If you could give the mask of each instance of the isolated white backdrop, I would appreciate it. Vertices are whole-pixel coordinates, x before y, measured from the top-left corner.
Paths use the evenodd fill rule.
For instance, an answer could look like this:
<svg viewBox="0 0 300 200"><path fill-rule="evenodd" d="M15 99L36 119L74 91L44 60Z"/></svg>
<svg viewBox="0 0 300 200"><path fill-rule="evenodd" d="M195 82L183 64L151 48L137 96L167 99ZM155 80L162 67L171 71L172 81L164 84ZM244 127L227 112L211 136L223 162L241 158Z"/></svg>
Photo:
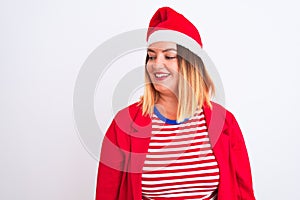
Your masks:
<svg viewBox="0 0 300 200"><path fill-rule="evenodd" d="M122 32L146 27L151 17L158 7L167 5L182 13L194 23L200 31L206 51L214 62L221 76L226 96L226 107L235 114L244 134L249 153L254 182L254 187L257 199L300 199L299 183L300 175L299 149L300 143L299 113L300 107L297 103L300 99L299 88L300 82L297 78L300 71L299 51L300 43L300 16L298 9L300 5L296 0L278 1L265 0L229 1L150 1L143 0L127 1L85 1L57 0L53 1L21 0L8 1L1 0L0 5L0 95L0 199L52 200L56 199L69 200L90 200L94 199L98 163L86 150L80 142L73 117L73 94L75 82L82 65L92 51L109 38ZM96 115L101 116L95 104ZM136 55L137 59L144 61L143 57Z"/></svg>

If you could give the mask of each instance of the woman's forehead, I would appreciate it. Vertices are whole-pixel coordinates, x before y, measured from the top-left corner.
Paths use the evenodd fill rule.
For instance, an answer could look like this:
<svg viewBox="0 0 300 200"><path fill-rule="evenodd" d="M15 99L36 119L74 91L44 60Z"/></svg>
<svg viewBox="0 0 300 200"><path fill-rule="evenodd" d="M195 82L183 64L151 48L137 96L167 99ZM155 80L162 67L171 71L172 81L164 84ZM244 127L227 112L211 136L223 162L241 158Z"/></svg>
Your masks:
<svg viewBox="0 0 300 200"><path fill-rule="evenodd" d="M159 50L172 49L177 50L177 46L176 43L172 42L160 41L162 42L157 42L153 43L148 46L148 49L155 50Z"/></svg>

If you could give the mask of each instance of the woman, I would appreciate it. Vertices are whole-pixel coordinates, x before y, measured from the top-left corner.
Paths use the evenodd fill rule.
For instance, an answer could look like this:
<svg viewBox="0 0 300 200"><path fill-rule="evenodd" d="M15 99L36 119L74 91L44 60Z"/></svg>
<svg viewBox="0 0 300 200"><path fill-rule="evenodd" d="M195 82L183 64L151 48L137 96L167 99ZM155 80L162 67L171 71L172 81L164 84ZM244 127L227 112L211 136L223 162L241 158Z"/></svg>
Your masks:
<svg viewBox="0 0 300 200"><path fill-rule="evenodd" d="M255 199L253 191L250 166L247 151L241 131L234 115L218 104L209 100L214 93L214 85L206 70L201 58L202 44L199 33L195 26L182 15L167 6L158 10L151 19L147 35L148 48L145 69L145 89L144 94L140 101L118 112L107 131L106 135L103 141L99 166L96 195L96 200L119 200L164 199L181 200L186 199L251 200Z"/></svg>

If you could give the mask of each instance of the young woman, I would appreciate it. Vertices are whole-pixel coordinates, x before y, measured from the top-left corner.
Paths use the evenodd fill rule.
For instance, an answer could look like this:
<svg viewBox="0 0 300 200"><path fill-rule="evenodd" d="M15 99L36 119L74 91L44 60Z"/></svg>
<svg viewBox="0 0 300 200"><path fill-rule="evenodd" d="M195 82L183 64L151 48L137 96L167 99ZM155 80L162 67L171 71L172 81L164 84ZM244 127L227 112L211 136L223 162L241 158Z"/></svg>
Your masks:
<svg viewBox="0 0 300 200"><path fill-rule="evenodd" d="M96 200L161 200L165 199L176 200L190 199L207 200L211 199L226 200L254 200L250 164L244 140L238 124L233 114L220 105L211 101L211 97L214 93L214 85L201 58L202 44L199 33L195 26L182 15L167 6L158 10L151 19L147 35L148 46L145 69L145 89L143 97L137 102L118 112L107 131L106 135L103 141L99 166L96 194Z"/></svg>

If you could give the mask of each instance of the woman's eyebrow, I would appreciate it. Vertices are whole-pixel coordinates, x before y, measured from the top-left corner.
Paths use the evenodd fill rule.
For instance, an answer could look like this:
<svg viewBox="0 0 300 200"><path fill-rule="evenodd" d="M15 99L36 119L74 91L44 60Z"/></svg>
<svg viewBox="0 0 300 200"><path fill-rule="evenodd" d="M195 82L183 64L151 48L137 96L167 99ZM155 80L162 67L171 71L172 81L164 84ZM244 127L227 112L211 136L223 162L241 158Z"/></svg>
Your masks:
<svg viewBox="0 0 300 200"><path fill-rule="evenodd" d="M162 53L170 51L174 51L177 52L177 50L173 48L168 48L161 51L164 52ZM147 51L147 52L151 52L155 53L156 52L152 49L148 48Z"/></svg>
<svg viewBox="0 0 300 200"><path fill-rule="evenodd" d="M161 52L173 51L177 52L177 50L173 48L169 48L164 50Z"/></svg>
<svg viewBox="0 0 300 200"><path fill-rule="evenodd" d="M149 49L148 47L147 52L151 52L155 53L155 51L151 49Z"/></svg>

